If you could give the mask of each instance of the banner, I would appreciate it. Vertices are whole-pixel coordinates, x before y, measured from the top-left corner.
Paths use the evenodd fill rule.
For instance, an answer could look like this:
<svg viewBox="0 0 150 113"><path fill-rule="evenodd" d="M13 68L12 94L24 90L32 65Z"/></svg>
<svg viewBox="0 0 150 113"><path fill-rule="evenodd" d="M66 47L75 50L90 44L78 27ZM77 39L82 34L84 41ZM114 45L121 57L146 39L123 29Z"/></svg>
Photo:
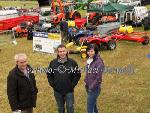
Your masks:
<svg viewBox="0 0 150 113"><path fill-rule="evenodd" d="M33 32L33 51L39 51L49 53L54 53L55 48L57 48L57 46L61 44L61 36L62 35L53 33L39 32Z"/></svg>

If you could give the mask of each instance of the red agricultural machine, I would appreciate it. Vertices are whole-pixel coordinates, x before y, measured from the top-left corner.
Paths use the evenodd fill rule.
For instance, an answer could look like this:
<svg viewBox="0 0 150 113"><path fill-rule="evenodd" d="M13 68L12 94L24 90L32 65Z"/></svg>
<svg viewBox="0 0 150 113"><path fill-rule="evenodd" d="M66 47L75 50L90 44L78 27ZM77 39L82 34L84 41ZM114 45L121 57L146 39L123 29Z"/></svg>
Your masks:
<svg viewBox="0 0 150 113"><path fill-rule="evenodd" d="M52 24L53 22L55 26L56 25L59 24L61 20L65 19L68 20L69 19L74 20L80 18L81 18L81 14L76 10L75 11L75 7L76 3L70 2L66 2L64 3L60 0L55 1L59 4L55 4L54 0L52 0L52 8L54 15L52 18L54 18L52 20Z"/></svg>
<svg viewBox="0 0 150 113"><path fill-rule="evenodd" d="M125 33L120 33L119 31L118 33L114 33L111 37L111 39L114 39L118 41L123 40L137 42L142 43L144 45L148 45L149 43L149 39L150 41L148 34L147 36L147 32L134 32L129 34Z"/></svg>
<svg viewBox="0 0 150 113"><path fill-rule="evenodd" d="M15 38L22 37L27 37L28 35L28 29L26 28L33 26L33 23L28 21L24 22L23 22L19 24L15 27L12 28L13 34Z"/></svg>

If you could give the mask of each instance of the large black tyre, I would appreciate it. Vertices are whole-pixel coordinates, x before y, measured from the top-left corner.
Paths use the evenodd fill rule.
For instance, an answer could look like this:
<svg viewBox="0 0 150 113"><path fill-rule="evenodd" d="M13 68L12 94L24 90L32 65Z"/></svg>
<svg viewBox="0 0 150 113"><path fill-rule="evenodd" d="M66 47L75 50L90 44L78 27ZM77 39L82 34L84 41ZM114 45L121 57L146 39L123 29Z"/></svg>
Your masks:
<svg viewBox="0 0 150 113"><path fill-rule="evenodd" d="M145 39L144 40L142 43L144 45L148 45L149 43L149 38L150 37L146 36L141 37Z"/></svg>
<svg viewBox="0 0 150 113"><path fill-rule="evenodd" d="M149 19L148 18L144 18L143 24L144 28L144 30L148 30L149 28Z"/></svg>
<svg viewBox="0 0 150 113"><path fill-rule="evenodd" d="M77 18L81 18L81 14L77 11L75 11L72 17L73 21L74 20Z"/></svg>
<svg viewBox="0 0 150 113"><path fill-rule="evenodd" d="M116 48L116 44L115 40L109 40L107 44L107 49L110 50L114 50Z"/></svg>

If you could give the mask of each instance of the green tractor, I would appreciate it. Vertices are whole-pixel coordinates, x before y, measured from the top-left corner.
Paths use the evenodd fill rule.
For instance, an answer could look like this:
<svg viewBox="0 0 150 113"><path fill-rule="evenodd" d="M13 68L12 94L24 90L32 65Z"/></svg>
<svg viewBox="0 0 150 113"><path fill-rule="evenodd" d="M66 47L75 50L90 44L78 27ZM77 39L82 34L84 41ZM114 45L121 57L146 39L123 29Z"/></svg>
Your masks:
<svg viewBox="0 0 150 113"><path fill-rule="evenodd" d="M76 8L80 10L87 10L88 6L89 3L93 1L94 0L75 0L75 1L77 4Z"/></svg>

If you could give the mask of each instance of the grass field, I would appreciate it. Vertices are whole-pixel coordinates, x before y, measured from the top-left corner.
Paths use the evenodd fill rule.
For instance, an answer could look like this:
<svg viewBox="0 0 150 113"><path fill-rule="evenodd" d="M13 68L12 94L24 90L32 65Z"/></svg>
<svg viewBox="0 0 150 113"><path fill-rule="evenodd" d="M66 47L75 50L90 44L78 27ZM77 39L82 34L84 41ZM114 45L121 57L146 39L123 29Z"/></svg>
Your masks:
<svg viewBox="0 0 150 113"><path fill-rule="evenodd" d="M147 56L150 52L150 44L144 47L141 43L129 42L125 42L127 41L121 42L121 41L117 43L117 48L112 51L100 51L100 54L103 59L105 64L109 69L116 68L124 68L130 65L132 68L133 74L129 75L126 73L119 74L114 72L112 73L110 69L109 72L105 73L103 77L102 90L97 103L100 109L101 113L150 113L150 92L149 94L150 88L150 60ZM32 50L32 41L29 41L25 38L21 38L17 39L18 44L14 45L10 43L11 39L10 40L11 35L0 35L0 50L1 48L0 55L0 113L11 113L10 107L8 102L6 90L7 89L6 84L8 72L12 69L15 65L13 58L15 54L20 52L24 52L29 56L28 62L34 67L40 66L47 67L49 63L52 59L56 57L55 53L54 55L49 54L34 52ZM53 91L51 87L49 87L47 80L46 74L42 73L43 74L37 73L35 75L37 82L37 86L39 90L36 109L34 109L35 113L57 113L56 103L53 95ZM75 113L86 113L86 93L84 87L84 81L85 73L83 72L79 83L75 89ZM84 66L86 61L80 58L80 55L70 55L70 57L76 60L80 66L80 68ZM141 28L134 28L139 31L143 31L143 27L139 27ZM15 1L14 5L15 4L19 5L19 3ZM150 37L150 31L148 31L149 35ZM0 4L2 3L0 0ZM7 3L4 4L8 5Z"/></svg>
<svg viewBox="0 0 150 113"><path fill-rule="evenodd" d="M9 0L11 1L6 1L0 0L0 6L4 7L11 6L16 6L24 8L27 8L38 7L38 2L32 1L13 1Z"/></svg>

